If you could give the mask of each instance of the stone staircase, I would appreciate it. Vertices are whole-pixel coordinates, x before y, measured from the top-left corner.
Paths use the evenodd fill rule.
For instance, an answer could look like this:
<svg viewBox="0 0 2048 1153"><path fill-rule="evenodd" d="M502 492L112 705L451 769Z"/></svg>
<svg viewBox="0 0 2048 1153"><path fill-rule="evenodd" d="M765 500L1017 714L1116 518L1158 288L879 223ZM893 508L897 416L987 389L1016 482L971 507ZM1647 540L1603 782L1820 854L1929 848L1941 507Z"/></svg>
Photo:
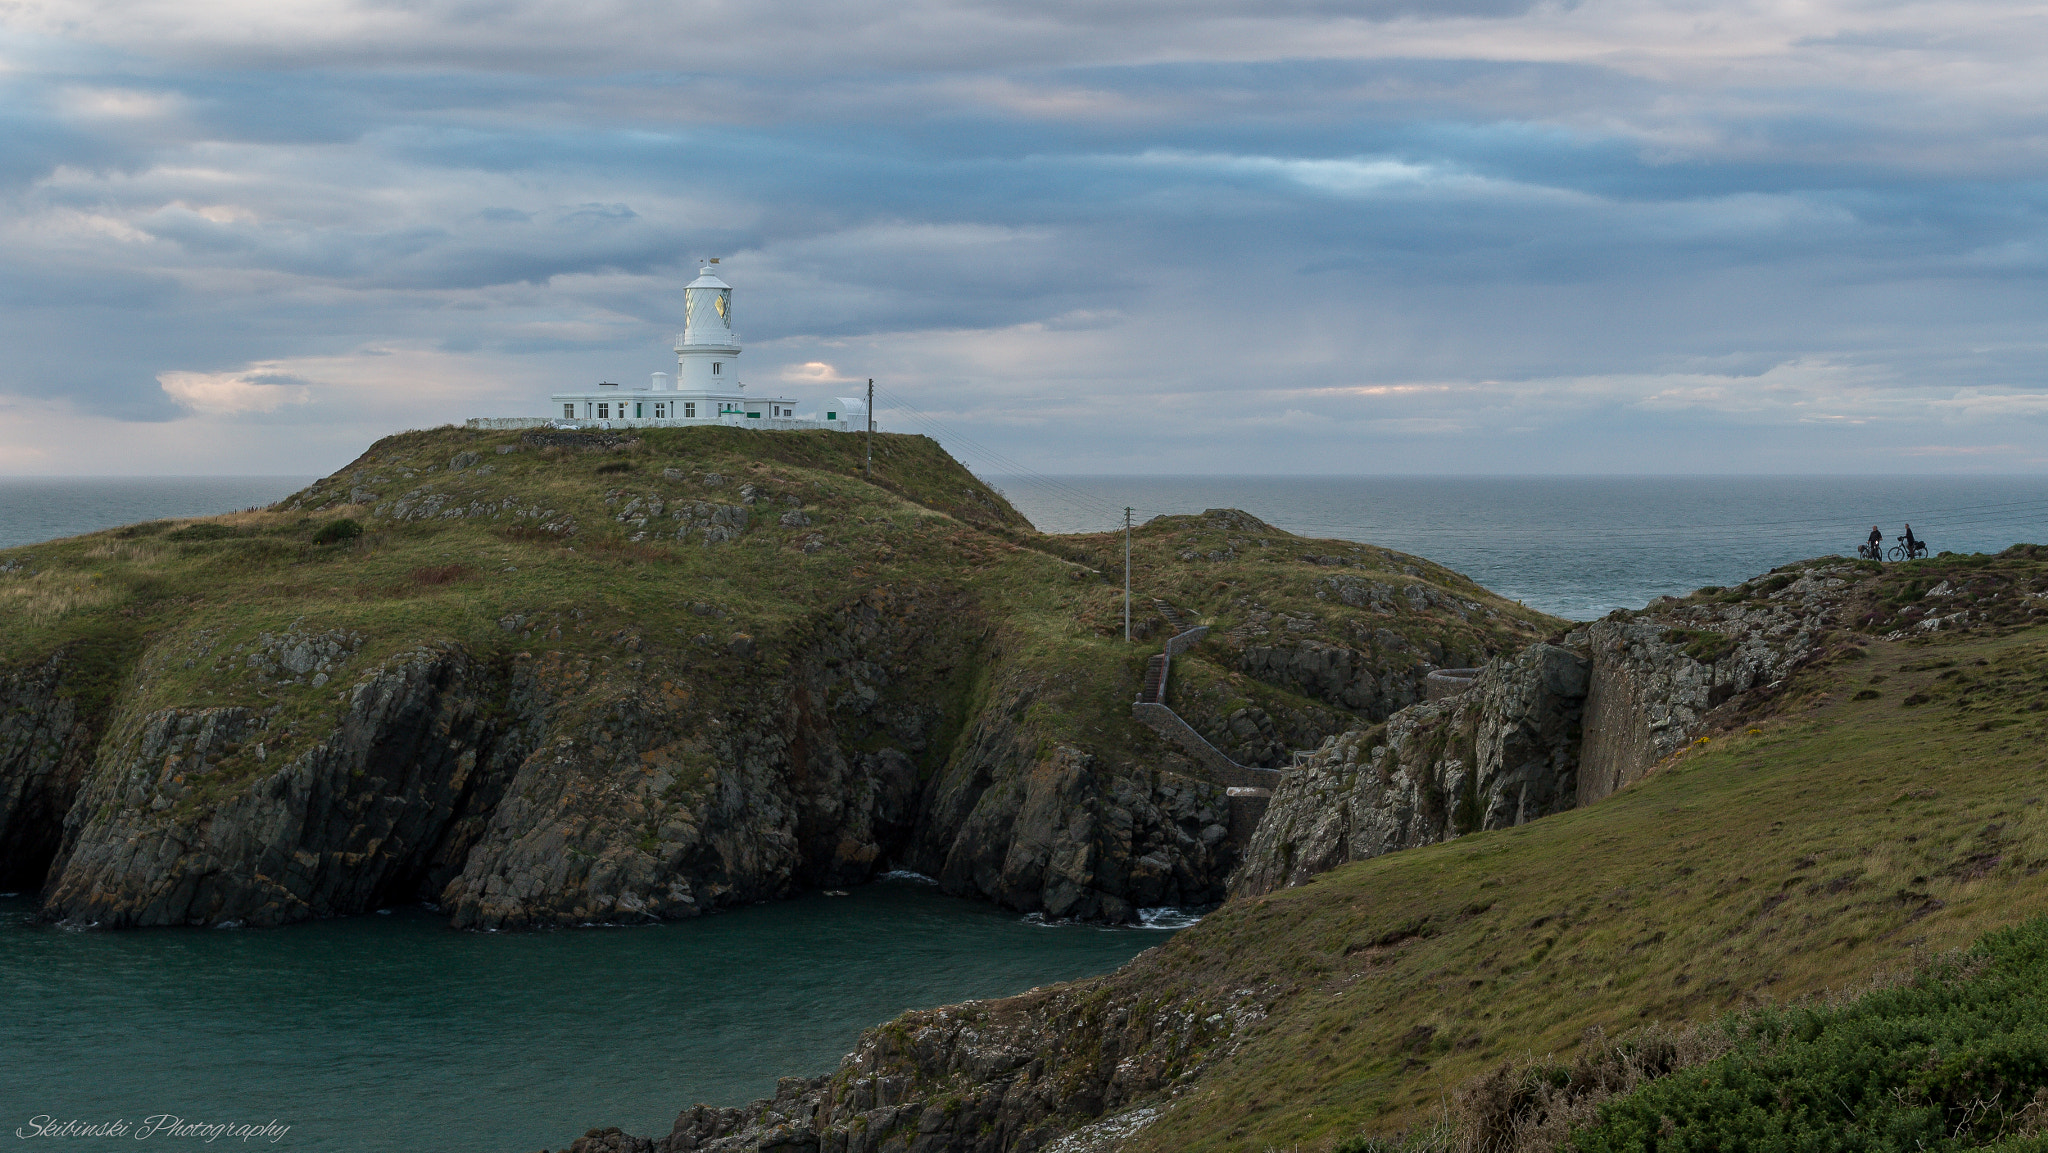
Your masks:
<svg viewBox="0 0 2048 1153"><path fill-rule="evenodd" d="M1281 777L1280 770L1239 764L1220 751L1165 703L1171 660L1207 636L1207 626L1188 627L1185 617L1163 600L1154 599L1154 605L1177 632L1167 640L1162 651L1148 659L1145 682L1132 708L1135 718L1181 748L1226 788L1231 810L1231 836L1246 844L1271 799L1271 790Z"/></svg>
<svg viewBox="0 0 2048 1153"><path fill-rule="evenodd" d="M1149 657L1144 683L1138 699L1139 703L1149 703L1164 704L1164 693L1168 669L1168 659L1164 652Z"/></svg>

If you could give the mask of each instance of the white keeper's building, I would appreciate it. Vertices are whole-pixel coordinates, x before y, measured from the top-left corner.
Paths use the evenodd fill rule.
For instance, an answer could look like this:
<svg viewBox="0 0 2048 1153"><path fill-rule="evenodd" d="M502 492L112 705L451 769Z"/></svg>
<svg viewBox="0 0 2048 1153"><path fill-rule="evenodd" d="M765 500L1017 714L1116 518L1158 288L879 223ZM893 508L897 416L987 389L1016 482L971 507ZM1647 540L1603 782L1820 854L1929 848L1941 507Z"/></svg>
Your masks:
<svg viewBox="0 0 2048 1153"><path fill-rule="evenodd" d="M667 372L654 372L646 385L627 386L604 381L586 390L551 393L547 417L472 418L468 427L501 429L546 426L586 428L615 428L720 424L753 428L858 430L867 427L863 400L842 397L820 410L800 412L798 398L748 393L737 369L742 346L732 324L732 288L717 276L713 259L684 290L684 328L674 347L678 364L673 380Z"/></svg>

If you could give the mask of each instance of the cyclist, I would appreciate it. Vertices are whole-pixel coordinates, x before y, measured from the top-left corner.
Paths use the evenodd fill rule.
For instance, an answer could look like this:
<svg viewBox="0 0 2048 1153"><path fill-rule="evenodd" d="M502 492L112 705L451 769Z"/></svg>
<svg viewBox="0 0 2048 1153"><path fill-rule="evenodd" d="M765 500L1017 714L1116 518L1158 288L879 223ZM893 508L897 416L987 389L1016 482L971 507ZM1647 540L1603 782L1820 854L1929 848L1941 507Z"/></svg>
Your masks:
<svg viewBox="0 0 2048 1153"><path fill-rule="evenodd" d="M1905 545L1907 559L1913 559L1924 545L1914 537L1913 530L1908 522L1900 539Z"/></svg>
<svg viewBox="0 0 2048 1153"><path fill-rule="evenodd" d="M1873 525L1868 538L1868 555L1873 558L1881 559L1882 549L1882 534L1879 526Z"/></svg>

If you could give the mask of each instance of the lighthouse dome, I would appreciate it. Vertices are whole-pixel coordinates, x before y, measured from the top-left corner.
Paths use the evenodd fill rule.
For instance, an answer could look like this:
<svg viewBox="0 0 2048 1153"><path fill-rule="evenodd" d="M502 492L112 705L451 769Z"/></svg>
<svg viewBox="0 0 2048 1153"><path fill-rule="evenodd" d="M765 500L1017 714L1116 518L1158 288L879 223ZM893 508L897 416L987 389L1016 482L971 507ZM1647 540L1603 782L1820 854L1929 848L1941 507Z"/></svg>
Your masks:
<svg viewBox="0 0 2048 1153"><path fill-rule="evenodd" d="M732 288L718 277L710 265L701 267L699 277L685 287L685 323L681 346L712 345L722 347L736 347L737 338L732 326L731 305Z"/></svg>

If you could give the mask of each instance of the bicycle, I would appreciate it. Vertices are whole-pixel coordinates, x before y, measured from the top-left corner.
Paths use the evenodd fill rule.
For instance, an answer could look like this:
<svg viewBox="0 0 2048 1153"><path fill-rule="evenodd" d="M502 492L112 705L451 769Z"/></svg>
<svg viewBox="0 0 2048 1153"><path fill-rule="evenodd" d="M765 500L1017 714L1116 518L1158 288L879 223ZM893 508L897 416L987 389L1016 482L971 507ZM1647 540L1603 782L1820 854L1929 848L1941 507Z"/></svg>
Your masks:
<svg viewBox="0 0 2048 1153"><path fill-rule="evenodd" d="M1857 551L1858 559L1883 560L1883 548L1882 544L1866 543L1858 546Z"/></svg>
<svg viewBox="0 0 2048 1153"><path fill-rule="evenodd" d="M1895 545L1886 553L1887 559L1895 561L1903 561L1926 556L1928 552L1928 546L1924 541L1914 540L1909 550L1904 538L1900 537L1900 544Z"/></svg>

